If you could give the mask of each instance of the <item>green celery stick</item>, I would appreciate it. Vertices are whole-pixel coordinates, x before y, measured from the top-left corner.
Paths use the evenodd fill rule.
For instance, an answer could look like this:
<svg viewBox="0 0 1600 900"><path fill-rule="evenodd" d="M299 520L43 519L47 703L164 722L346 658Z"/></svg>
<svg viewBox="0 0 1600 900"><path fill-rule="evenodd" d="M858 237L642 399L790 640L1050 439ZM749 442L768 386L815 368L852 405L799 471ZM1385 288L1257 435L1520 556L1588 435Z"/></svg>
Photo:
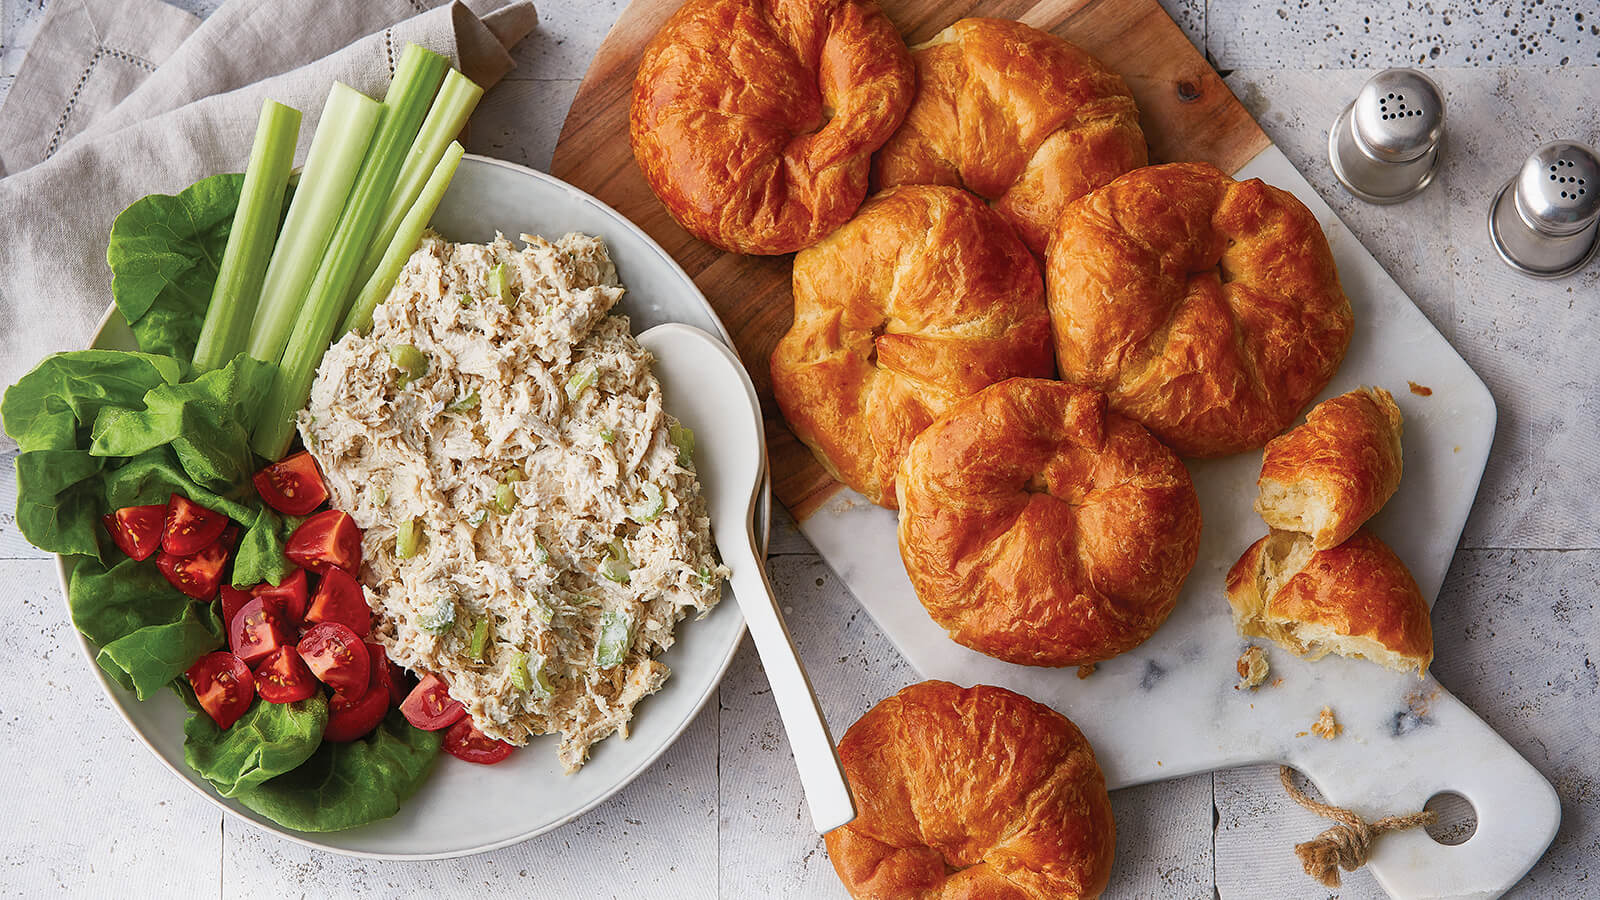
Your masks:
<svg viewBox="0 0 1600 900"><path fill-rule="evenodd" d="M388 199L374 239L358 272L356 283L365 285L378 269L389 246L447 149L461 131L483 94L484 90L458 71L450 69L409 152L393 192Z"/></svg>
<svg viewBox="0 0 1600 900"><path fill-rule="evenodd" d="M237 207L193 358L196 374L222 368L244 349L278 233L279 218L294 156L301 119L299 111L269 99L264 100Z"/></svg>
<svg viewBox="0 0 1600 900"><path fill-rule="evenodd" d="M436 210L464 154L464 150L458 142L452 142L438 161L422 190L392 236L379 264L366 281L337 333L341 334L351 331L365 332L370 328L375 308L388 294L409 257L419 244L422 233Z"/></svg>
<svg viewBox="0 0 1600 900"><path fill-rule="evenodd" d="M255 360L277 364L298 319L304 297L352 187L380 117L382 104L337 81L330 90L281 234L269 263L250 329L247 350Z"/></svg>

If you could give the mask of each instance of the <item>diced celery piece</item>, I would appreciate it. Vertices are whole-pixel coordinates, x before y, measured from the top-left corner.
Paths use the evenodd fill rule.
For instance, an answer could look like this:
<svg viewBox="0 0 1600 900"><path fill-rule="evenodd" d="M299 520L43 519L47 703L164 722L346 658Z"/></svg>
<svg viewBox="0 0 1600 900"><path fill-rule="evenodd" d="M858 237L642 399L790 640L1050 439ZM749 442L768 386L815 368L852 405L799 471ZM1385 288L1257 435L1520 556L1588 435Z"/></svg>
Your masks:
<svg viewBox="0 0 1600 900"><path fill-rule="evenodd" d="M579 397L597 380L597 369L591 368L575 374L568 379L565 386L565 393L570 403L576 403Z"/></svg>
<svg viewBox="0 0 1600 900"><path fill-rule="evenodd" d="M471 513L467 518L468 524L474 527L480 526L486 520L488 513L487 509L480 508Z"/></svg>
<svg viewBox="0 0 1600 900"><path fill-rule="evenodd" d="M396 556L403 559L414 557L420 549L423 535L423 530L420 517L414 517L403 521L397 526L396 549Z"/></svg>
<svg viewBox="0 0 1600 900"><path fill-rule="evenodd" d="M401 377L396 380L396 389L403 389L411 382L425 376L429 370L429 359L414 345L401 343L391 346L388 350L391 361L401 372Z"/></svg>
<svg viewBox="0 0 1600 900"><path fill-rule="evenodd" d="M467 654L474 660L480 663L484 661L488 643L490 619L486 616L475 621Z"/></svg>
<svg viewBox="0 0 1600 900"><path fill-rule="evenodd" d="M502 478L503 483L514 483L521 482L526 480L526 475L520 467L514 466L506 470Z"/></svg>
<svg viewBox="0 0 1600 900"><path fill-rule="evenodd" d="M643 500L629 508L628 516L636 522L643 523L654 521L664 509L665 499L663 492L653 483L646 483L643 490L644 496Z"/></svg>
<svg viewBox="0 0 1600 900"><path fill-rule="evenodd" d="M678 459L679 465L685 468L693 468L693 456L695 448L695 439L694 432L688 427L677 422L672 422L669 427L669 437L671 441L678 449Z"/></svg>
<svg viewBox="0 0 1600 900"><path fill-rule="evenodd" d="M449 598L440 596L432 609L419 615L415 624L421 630L429 634L437 636L446 633L454 626L456 619L456 606Z"/></svg>
<svg viewBox="0 0 1600 900"><path fill-rule="evenodd" d="M466 395L459 398L447 405L446 410L452 412L460 412L469 411L477 408L480 402L480 396L478 390L473 390Z"/></svg>
<svg viewBox="0 0 1600 900"><path fill-rule="evenodd" d="M534 680L529 670L529 659L526 653L520 650L514 652L510 667L510 675L513 686L516 690L527 692L532 689Z"/></svg>
<svg viewBox="0 0 1600 900"><path fill-rule="evenodd" d="M630 579L631 564L625 547L620 539L611 541L610 548L610 553L597 569L601 575L611 581L624 584L628 583Z"/></svg>
<svg viewBox="0 0 1600 900"><path fill-rule="evenodd" d="M609 610L602 613L600 619L600 633L597 641L596 656L596 664L604 668L610 668L621 663L633 641L631 617L619 611Z"/></svg>
<svg viewBox="0 0 1600 900"><path fill-rule="evenodd" d="M503 305L509 307L515 305L516 297L510 286L505 263L501 262L492 267L486 278L486 286L489 293L498 298Z"/></svg>
<svg viewBox="0 0 1600 900"><path fill-rule="evenodd" d="M534 654L526 663L526 669L531 677L532 685L528 691L540 699L552 696L555 690L554 684L544 669L544 661L538 654Z"/></svg>
<svg viewBox="0 0 1600 900"><path fill-rule="evenodd" d="M615 432L609 428L602 428L598 432L602 442L609 445L614 443L616 438Z"/></svg>
<svg viewBox="0 0 1600 900"><path fill-rule="evenodd" d="M496 486L494 497L494 507L501 515L509 515L515 508L517 504L517 496L513 485L508 483L502 483Z"/></svg>
<svg viewBox="0 0 1600 900"><path fill-rule="evenodd" d="M539 541L535 539L535 560L540 565L545 565L549 563L551 557L548 549Z"/></svg>
<svg viewBox="0 0 1600 900"><path fill-rule="evenodd" d="M697 578L702 585L709 587L714 583L710 569L706 567L701 567L697 572Z"/></svg>
<svg viewBox="0 0 1600 900"><path fill-rule="evenodd" d="M375 501L378 505L383 505L387 504L389 496L386 488L380 485L375 487L373 492Z"/></svg>
<svg viewBox="0 0 1600 900"><path fill-rule="evenodd" d="M458 301L461 307L469 307L473 304L474 300L473 296L469 293L463 293L459 295Z"/></svg>

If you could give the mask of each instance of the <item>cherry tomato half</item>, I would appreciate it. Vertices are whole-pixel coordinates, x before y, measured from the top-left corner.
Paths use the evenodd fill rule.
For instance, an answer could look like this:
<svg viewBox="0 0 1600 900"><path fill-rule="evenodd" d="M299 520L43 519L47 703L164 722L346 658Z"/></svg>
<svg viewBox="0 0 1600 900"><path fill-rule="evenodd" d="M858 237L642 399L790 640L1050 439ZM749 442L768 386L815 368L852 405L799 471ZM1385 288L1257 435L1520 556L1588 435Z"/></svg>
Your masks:
<svg viewBox="0 0 1600 900"><path fill-rule="evenodd" d="M103 521L115 545L131 558L142 561L148 558L159 548L167 512L166 504L125 507L103 517Z"/></svg>
<svg viewBox="0 0 1600 900"><path fill-rule="evenodd" d="M217 592L230 551L218 540L191 556L182 557L163 550L156 557L157 567L169 583L188 596L200 600L210 600Z"/></svg>
<svg viewBox="0 0 1600 900"><path fill-rule="evenodd" d="M287 703L307 699L317 691L318 683L301 658L295 646L285 644L264 658L256 668L254 674L256 690L263 700L274 703Z"/></svg>
<svg viewBox="0 0 1600 900"><path fill-rule="evenodd" d="M449 696L447 683L437 675L431 673L426 675L404 700L400 708L409 723L420 730L435 731L457 723L466 713L464 706Z"/></svg>
<svg viewBox="0 0 1600 900"><path fill-rule="evenodd" d="M218 651L205 655L185 673L201 706L220 728L226 730L247 711L255 697L254 679L247 664L233 653Z"/></svg>
<svg viewBox="0 0 1600 900"><path fill-rule="evenodd" d="M298 627L306 618L308 590L305 570L297 568L278 585L274 586L269 582L264 582L251 588L249 594L254 597L274 600L278 603L286 620Z"/></svg>
<svg viewBox="0 0 1600 900"><path fill-rule="evenodd" d="M338 567L350 572L358 572L362 556L360 530L349 515L340 510L327 510L310 517L295 530L286 544L284 554L295 564L322 575L331 567Z"/></svg>
<svg viewBox="0 0 1600 900"><path fill-rule="evenodd" d="M389 664L383 646L369 643L367 647L370 664L370 678L366 691L358 700L347 699L344 694L334 693L329 702L330 716L323 735L325 740L340 742L352 741L368 734L381 722L390 705Z"/></svg>
<svg viewBox="0 0 1600 900"><path fill-rule="evenodd" d="M383 645L372 642L365 642L369 657L370 665L370 675L367 691L369 692L380 687L391 696L390 706L394 704L393 670L396 668L388 660L386 650Z"/></svg>
<svg viewBox="0 0 1600 900"><path fill-rule="evenodd" d="M254 598L244 605L230 622L229 637L231 650L248 664L253 665L285 646L292 646L291 629L284 620L281 608L274 600L263 598Z"/></svg>
<svg viewBox="0 0 1600 900"><path fill-rule="evenodd" d="M300 655L317 678L337 692L349 698L359 698L366 690L370 677L370 654L358 636L345 625L327 622L317 624L308 629L298 644Z"/></svg>
<svg viewBox="0 0 1600 900"><path fill-rule="evenodd" d="M303 451L266 467L253 476L253 481L262 499L275 510L291 515L308 515L328 498L328 492L317 466L309 452Z"/></svg>
<svg viewBox="0 0 1600 900"><path fill-rule="evenodd" d="M458 721L447 732L444 742L444 749L452 755L467 762L490 765L500 762L507 758L514 748L511 744L490 738L478 731L469 716Z"/></svg>
<svg viewBox="0 0 1600 900"><path fill-rule="evenodd" d="M317 590L304 617L307 623L335 622L345 625L359 636L366 636L371 630L371 610L359 582L342 568L331 567L323 574Z"/></svg>
<svg viewBox="0 0 1600 900"><path fill-rule="evenodd" d="M215 542L223 533L230 521L227 516L204 507L174 492L169 500L162 539L162 549L173 555L183 557L193 555Z"/></svg>
<svg viewBox="0 0 1600 900"><path fill-rule="evenodd" d="M220 607L222 619L225 627L230 626L239 611L253 599L251 592L238 589L225 583L221 588L220 599Z"/></svg>

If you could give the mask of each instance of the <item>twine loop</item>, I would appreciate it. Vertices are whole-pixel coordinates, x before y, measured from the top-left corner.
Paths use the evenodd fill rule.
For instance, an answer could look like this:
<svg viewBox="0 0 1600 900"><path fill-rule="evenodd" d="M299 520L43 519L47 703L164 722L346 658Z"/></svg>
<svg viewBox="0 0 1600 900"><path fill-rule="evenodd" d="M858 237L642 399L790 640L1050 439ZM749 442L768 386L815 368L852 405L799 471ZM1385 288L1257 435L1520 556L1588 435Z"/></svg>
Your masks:
<svg viewBox="0 0 1600 900"><path fill-rule="evenodd" d="M1313 839L1296 845L1294 850L1306 873L1328 888L1340 887L1340 869L1353 872L1367 863L1374 838L1381 834L1431 824L1437 821L1437 814L1427 809L1400 816L1387 816L1369 823L1353 811L1321 802L1310 797L1293 782L1291 768L1280 765L1280 780L1287 793L1301 806L1336 823Z"/></svg>

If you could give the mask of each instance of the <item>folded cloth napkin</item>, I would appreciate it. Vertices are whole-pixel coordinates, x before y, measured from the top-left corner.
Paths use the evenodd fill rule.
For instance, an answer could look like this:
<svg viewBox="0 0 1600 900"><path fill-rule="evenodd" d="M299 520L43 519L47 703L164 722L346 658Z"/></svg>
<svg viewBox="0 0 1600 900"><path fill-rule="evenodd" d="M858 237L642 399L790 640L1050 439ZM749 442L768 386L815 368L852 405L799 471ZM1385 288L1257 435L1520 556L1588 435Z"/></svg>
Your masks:
<svg viewBox="0 0 1600 900"><path fill-rule="evenodd" d="M203 22L158 0L56 0L50 7L0 113L0 307L0 388L13 383L47 353L86 346L112 298L105 252L111 223L123 208L147 193L175 193L205 176L244 169L264 97L284 103L303 112L297 160L303 160L331 83L337 80L381 99L401 49L412 41L447 56L467 75L487 89L514 66L507 49L533 30L537 16L531 3L497 0L436 6L439 0L230 0ZM15 446L0 436L0 452Z"/></svg>

